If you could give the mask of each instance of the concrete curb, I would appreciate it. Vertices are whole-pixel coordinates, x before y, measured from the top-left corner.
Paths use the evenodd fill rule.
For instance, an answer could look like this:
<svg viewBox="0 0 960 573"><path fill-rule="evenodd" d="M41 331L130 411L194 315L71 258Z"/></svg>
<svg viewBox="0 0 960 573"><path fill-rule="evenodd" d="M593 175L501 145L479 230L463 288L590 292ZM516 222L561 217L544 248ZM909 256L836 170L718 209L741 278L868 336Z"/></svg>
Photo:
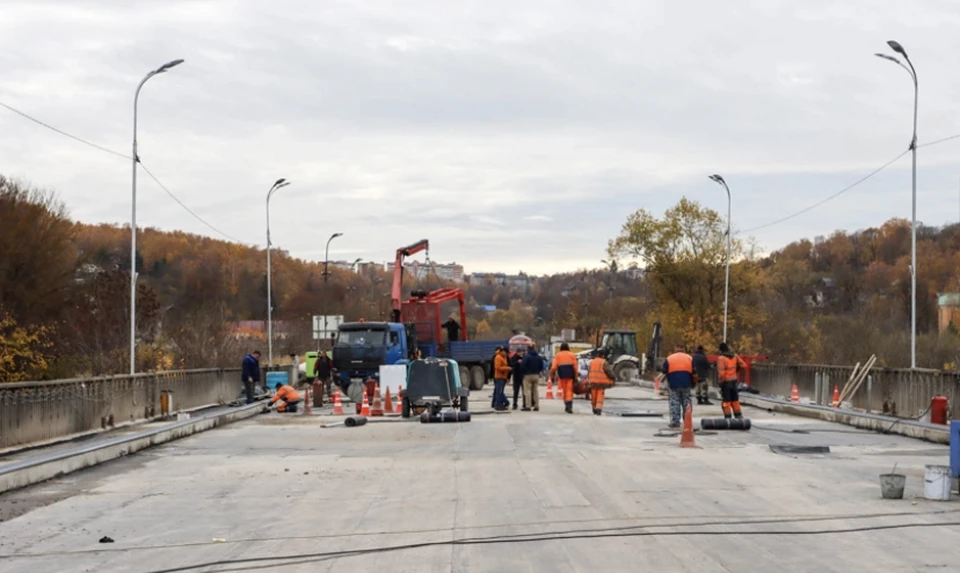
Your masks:
<svg viewBox="0 0 960 573"><path fill-rule="evenodd" d="M950 445L950 427L924 423L914 420L834 408L818 405L797 404L784 400L766 396L741 392L740 397L741 403L750 406L802 417L812 418L881 433L895 434L940 444ZM645 388L653 389L653 383L643 380L633 385ZM710 388L711 397L716 395L716 388Z"/></svg>
<svg viewBox="0 0 960 573"><path fill-rule="evenodd" d="M230 411L191 419L117 438L101 443L13 463L0 468L0 494L12 490L35 484L127 455L151 447L257 415L262 411L263 404L256 403L242 406Z"/></svg>
<svg viewBox="0 0 960 573"><path fill-rule="evenodd" d="M797 404L788 401L765 396L741 393L740 399L741 403L751 406L803 417L813 418L829 422L837 423L881 433L894 434L940 444L949 445L950 441L949 427L925 423L914 420L847 410L818 405Z"/></svg>

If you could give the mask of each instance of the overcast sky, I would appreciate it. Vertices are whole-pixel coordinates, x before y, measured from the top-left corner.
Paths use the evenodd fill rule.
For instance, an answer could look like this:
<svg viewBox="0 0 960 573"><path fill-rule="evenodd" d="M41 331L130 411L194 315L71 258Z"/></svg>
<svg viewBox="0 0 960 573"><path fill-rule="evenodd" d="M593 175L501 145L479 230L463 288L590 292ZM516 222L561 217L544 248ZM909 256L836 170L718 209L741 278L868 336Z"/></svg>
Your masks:
<svg viewBox="0 0 960 573"><path fill-rule="evenodd" d="M271 200L273 243L297 256L322 261L325 240L335 230L345 234L331 246L331 259L389 259L397 247L428 237L434 262L461 262L468 271L550 272L597 266L628 213L641 207L660 213L686 195L724 213L727 197L706 175L721 172L733 189L733 226L746 231L795 212L842 189L906 149L911 136L912 84L905 70L873 56L891 38L904 44L920 75L920 144L960 133L960 13L955 0L828 0L543 1L249 0L217 1L3 0L0 4L0 100L58 128L121 153L130 154L133 93L145 73L176 57L187 63L148 81L140 96L139 137L141 161L188 206L226 235L262 246L265 242L265 195L279 176L294 181ZM130 162L75 142L0 108L0 172L58 191L74 218L86 222L130 223ZM834 201L784 223L749 233L768 251L802 237L870 226L910 212L910 155ZM919 150L919 220L936 226L960 219L960 138ZM141 172L139 179L138 224L218 236L186 212Z"/></svg>

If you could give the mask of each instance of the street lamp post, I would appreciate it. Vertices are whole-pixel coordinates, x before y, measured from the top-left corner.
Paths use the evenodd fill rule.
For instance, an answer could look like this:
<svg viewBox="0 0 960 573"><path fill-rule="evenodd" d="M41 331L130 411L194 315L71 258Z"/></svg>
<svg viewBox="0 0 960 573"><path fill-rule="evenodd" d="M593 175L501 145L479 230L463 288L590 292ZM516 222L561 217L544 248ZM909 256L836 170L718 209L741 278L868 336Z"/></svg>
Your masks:
<svg viewBox="0 0 960 573"><path fill-rule="evenodd" d="M271 198L274 192L290 184L285 178L279 178L273 185L268 192L266 200L266 239L267 245L266 249L267 265L267 319L268 341L268 366L272 366L272 343L273 339L272 330L272 287L271 264L270 212L269 207Z"/></svg>
<svg viewBox="0 0 960 573"><path fill-rule="evenodd" d="M141 81L137 87L134 100L132 156L132 203L131 226L131 254L130 285L131 292L130 299L130 375L134 375L136 368L136 359L135 355L136 343L136 321L135 317L137 276L136 269L136 240L137 236L136 219L136 193L137 165L139 161L137 150L137 114L139 93L146 81L158 74L164 73L170 69L184 62L184 59L176 59L165 64L147 74Z"/></svg>
<svg viewBox="0 0 960 573"><path fill-rule="evenodd" d="M917 305L916 284L917 265L916 252L916 232L917 228L916 221L917 187L917 134L918 112L918 81L916 72L913 64L902 45L891 39L887 44L895 52L901 55L910 67L905 66L899 59L886 54L876 53L876 56L895 63L906 70L910 75L913 82L914 88L913 131L910 147L912 154L912 208L911 231L911 264L910 268L911 278L911 369L916 369L916 309Z"/></svg>
<svg viewBox="0 0 960 573"><path fill-rule="evenodd" d="M725 257L726 261L724 295L723 342L727 342L727 327L728 311L729 289L730 263L731 237L731 224L732 200L730 191L724 179L719 174L713 174L708 177L715 182L722 185L726 191L728 198L728 210L726 239L726 253Z"/></svg>
<svg viewBox="0 0 960 573"><path fill-rule="evenodd" d="M328 307L328 298L329 298L327 285L329 274L328 264L329 266L329 250L330 244L334 239L343 235L343 232L336 232L330 236L326 244L324 264L324 285L323 289L324 293L323 302L324 324L323 330L325 337L328 333L327 321Z"/></svg>

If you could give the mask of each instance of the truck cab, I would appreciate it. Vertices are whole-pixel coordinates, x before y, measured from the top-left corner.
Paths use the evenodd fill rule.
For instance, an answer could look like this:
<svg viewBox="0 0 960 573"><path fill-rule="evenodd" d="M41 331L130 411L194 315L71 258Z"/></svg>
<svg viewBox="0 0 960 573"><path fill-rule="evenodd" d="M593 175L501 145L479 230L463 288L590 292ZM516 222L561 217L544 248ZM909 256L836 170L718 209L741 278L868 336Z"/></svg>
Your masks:
<svg viewBox="0 0 960 573"><path fill-rule="evenodd" d="M383 322L361 322L342 323L338 328L337 338L333 348L333 366L337 373L337 383L348 397L358 402L362 399L363 384L369 377L378 375L380 366L402 363L408 358L409 349L406 328L403 324Z"/></svg>

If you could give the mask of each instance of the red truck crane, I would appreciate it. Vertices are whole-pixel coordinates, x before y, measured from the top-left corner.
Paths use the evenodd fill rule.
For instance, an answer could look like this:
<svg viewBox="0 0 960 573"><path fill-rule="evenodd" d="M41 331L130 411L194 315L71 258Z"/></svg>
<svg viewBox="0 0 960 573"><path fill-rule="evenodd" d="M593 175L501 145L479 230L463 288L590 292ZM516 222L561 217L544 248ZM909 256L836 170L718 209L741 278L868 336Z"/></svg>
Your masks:
<svg viewBox="0 0 960 573"><path fill-rule="evenodd" d="M391 295L392 310L391 321L395 323L401 323L402 309L402 288L403 262L406 257L416 254L422 251L429 251L429 242L426 238L419 241L408 246L397 249L394 267L393 281Z"/></svg>

